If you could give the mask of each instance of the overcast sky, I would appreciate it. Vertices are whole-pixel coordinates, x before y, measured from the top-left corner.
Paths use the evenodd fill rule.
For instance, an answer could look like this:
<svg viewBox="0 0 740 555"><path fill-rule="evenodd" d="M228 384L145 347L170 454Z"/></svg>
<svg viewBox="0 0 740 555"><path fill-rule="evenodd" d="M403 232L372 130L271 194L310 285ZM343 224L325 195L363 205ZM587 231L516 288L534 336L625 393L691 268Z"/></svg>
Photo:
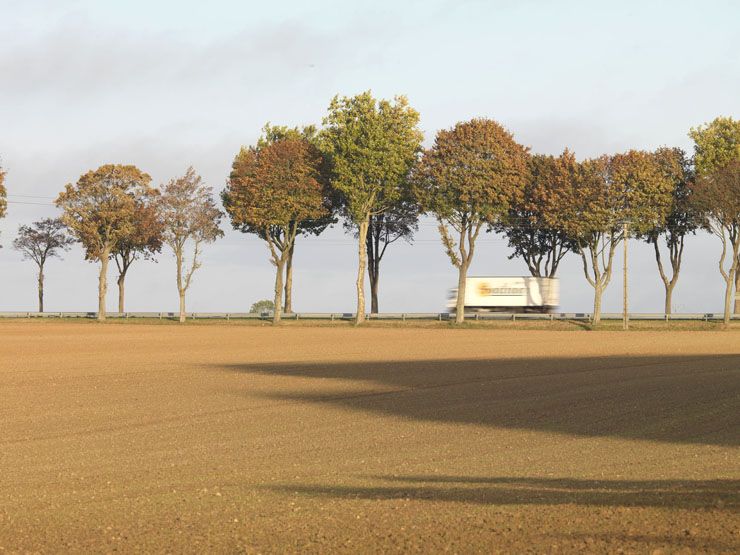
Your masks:
<svg viewBox="0 0 740 555"><path fill-rule="evenodd" d="M0 0L0 153L10 200L7 218L0 220L0 310L35 310L35 267L10 247L19 225L58 214L51 202L65 184L103 163L136 164L159 184L193 166L217 192L222 189L238 147L254 143L265 122L294 125L320 123L333 94L352 95L368 89L381 98L403 93L420 112L427 145L437 130L474 116L498 119L535 152L556 154L569 146L580 158L634 148L650 150L662 145L692 149L687 130L720 115L740 117L740 3L733 1L437 1L373 2L81 1ZM258 239L228 230L224 239L208 247L187 299L189 311L245 311L257 299L270 298L274 279L266 248ZM381 270L381 311L443 311L447 289L455 285L456 275L441 247L433 221L423 220L414 245L394 244L389 248ZM300 239L296 248L295 309L302 311L353 311L356 247L340 226L316 239ZM703 233L687 242L684 272L673 297L676 311L721 311L723 295L717 264L720 242ZM47 267L47 310L96 310L97 266L85 261L77 247ZM127 310L176 310L177 304L173 256L165 250L156 263L136 261L127 280ZM632 310L662 312L663 292L650 246L631 241ZM518 260L510 261L505 240L489 234L481 239L471 275L525 275L526 267ZM569 256L560 271L563 311L590 311L593 296L576 256ZM605 311L618 311L621 305L621 258L606 297ZM112 267L109 308L116 308L115 274Z"/></svg>

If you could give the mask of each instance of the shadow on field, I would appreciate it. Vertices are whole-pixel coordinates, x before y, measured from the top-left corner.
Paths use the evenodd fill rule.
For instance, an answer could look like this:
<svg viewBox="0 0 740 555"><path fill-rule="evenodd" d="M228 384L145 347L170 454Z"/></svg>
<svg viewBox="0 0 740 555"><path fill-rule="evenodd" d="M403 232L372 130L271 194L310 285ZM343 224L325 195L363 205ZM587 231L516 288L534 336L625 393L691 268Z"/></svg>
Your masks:
<svg viewBox="0 0 740 555"><path fill-rule="evenodd" d="M296 380L294 393L283 393L292 386L290 381L281 382L281 392L268 395L271 399L333 405L352 410L381 413L410 419L448 423L465 423L497 427L553 432L585 436L608 436L634 439L733 446L740 445L740 355L718 355L711 356L538 358L465 360L243 364L218 367L231 371L268 375Z"/></svg>
<svg viewBox="0 0 740 555"><path fill-rule="evenodd" d="M372 479L400 483L392 486L380 487L286 485L269 487L273 490L296 493L312 497L323 497L378 500L399 499L428 500L438 502L458 502L491 505L514 505L519 504L560 505L569 504L595 506L632 507L707 508L735 510L740 506L738 499L740 480L713 480L701 481L679 480L630 481L618 480L585 480L562 478L467 477L447 476L413 476L403 477L373 476Z"/></svg>

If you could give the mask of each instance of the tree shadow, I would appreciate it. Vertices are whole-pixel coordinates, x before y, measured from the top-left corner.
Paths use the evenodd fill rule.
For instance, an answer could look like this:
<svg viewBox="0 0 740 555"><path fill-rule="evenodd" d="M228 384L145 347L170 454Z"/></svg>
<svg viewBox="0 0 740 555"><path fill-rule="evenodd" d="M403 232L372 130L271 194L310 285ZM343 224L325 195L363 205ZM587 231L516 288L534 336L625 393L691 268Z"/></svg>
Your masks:
<svg viewBox="0 0 740 555"><path fill-rule="evenodd" d="M531 358L302 363L250 363L217 367L229 371L285 377L281 390L266 395L272 399L333 405L353 410L391 415L415 420L451 423L467 423L494 427L552 432L591 437L612 437L669 442L740 446L740 354L718 354L702 356L625 356L558 358ZM285 393L293 378L301 378L292 392Z"/></svg>
<svg viewBox="0 0 740 555"><path fill-rule="evenodd" d="M575 505L613 507L658 507L691 509L708 508L719 510L736 511L740 505L738 494L740 490L740 480L654 480L640 481L618 480L586 480L566 478L492 477L435 476L371 476L372 480L391 482L395 485L376 487L334 486L285 484L268 488L273 490L296 493L312 497L323 497L376 500L404 499L425 500L439 502L456 502L489 505Z"/></svg>

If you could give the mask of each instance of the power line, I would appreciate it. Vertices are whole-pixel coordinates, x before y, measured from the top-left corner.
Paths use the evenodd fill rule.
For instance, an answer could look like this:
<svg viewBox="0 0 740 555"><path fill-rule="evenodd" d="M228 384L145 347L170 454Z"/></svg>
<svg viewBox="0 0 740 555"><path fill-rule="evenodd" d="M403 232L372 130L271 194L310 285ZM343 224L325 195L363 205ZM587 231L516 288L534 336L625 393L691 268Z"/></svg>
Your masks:
<svg viewBox="0 0 740 555"><path fill-rule="evenodd" d="M54 197L35 195L31 195L11 194L6 195L10 197L26 198L30 198L45 199L53 200L56 198Z"/></svg>
<svg viewBox="0 0 740 555"><path fill-rule="evenodd" d="M30 201L21 201L7 200L6 202L9 204L33 205L42 206L56 206L55 204L51 203L32 202Z"/></svg>

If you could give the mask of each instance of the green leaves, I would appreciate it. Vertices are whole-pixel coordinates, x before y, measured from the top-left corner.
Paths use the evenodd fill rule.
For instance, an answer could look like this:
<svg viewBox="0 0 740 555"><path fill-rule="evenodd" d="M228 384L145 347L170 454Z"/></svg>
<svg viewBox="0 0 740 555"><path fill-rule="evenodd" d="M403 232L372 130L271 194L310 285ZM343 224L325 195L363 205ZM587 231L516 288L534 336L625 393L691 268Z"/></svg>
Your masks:
<svg viewBox="0 0 740 555"><path fill-rule="evenodd" d="M410 107L406 98L400 95L392 101L375 99L368 91L353 97L335 98L331 101L319 142L331 161L331 184L342 196L347 214L357 224L372 215L382 213L406 195L404 189L408 187L408 177L421 149L422 134L418 127L419 113Z"/></svg>
<svg viewBox="0 0 740 555"><path fill-rule="evenodd" d="M695 165L698 176L707 176L734 161L740 160L740 121L735 120L731 117L718 117L711 122L690 130L689 135L695 142Z"/></svg>

